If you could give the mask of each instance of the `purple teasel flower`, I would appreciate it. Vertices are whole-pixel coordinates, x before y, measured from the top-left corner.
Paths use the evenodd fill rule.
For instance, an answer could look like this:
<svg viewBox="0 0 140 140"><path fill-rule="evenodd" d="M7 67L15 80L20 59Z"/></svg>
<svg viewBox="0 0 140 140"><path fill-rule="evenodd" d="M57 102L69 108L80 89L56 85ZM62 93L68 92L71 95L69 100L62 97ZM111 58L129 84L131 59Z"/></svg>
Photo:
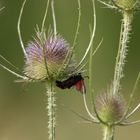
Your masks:
<svg viewBox="0 0 140 140"><path fill-rule="evenodd" d="M37 26L36 34L34 38L34 40L29 42L26 48L25 47L22 39L20 27L21 21L21 19L26 1L27 0L24 0L24 1L21 8L18 20L17 29L20 42L21 46L24 56L25 60L25 64L23 68L23 73L21 74L20 75L21 71L17 72L4 66L3 64L0 64L1 67L20 78L20 79L16 81L30 82L33 81L38 81L36 82L48 80L54 81L58 80L59 81L63 81L74 75L79 75L77 74L83 73L84 69L88 62L89 61L85 60L92 46L95 34L96 26L96 18L94 21L94 25L89 43L85 51L85 53L79 63L76 64L74 58L73 60L74 55L73 54L79 32L80 23L81 11L80 0L78 0L79 12L78 21L76 30L73 43L72 44L70 48L70 46L64 38L58 34L57 33L56 28L56 24L53 5L53 1L51 2L53 14L53 19L54 27L53 32L49 32L47 36L46 35L46 31L44 26L48 9L49 1L48 1L45 14L43 18L41 29L40 30ZM92 53L92 58L99 48L102 42L102 39L101 41L94 51ZM1 54L0 57L1 58L5 61L12 66L13 66L10 62L5 59ZM93 8L94 13L95 13L95 9ZM96 17L95 14L94 17Z"/></svg>
<svg viewBox="0 0 140 140"><path fill-rule="evenodd" d="M39 80L50 79L55 80L64 79L62 78L66 76L64 75L68 75L74 72L74 63L70 60L69 64L64 68L68 53L69 53L70 49L69 44L59 35L54 36L53 33L49 33L47 39L45 35L44 40L42 36L38 31L37 33L37 37L27 45L26 52L26 56L24 69L24 73L26 76L32 78L30 79Z"/></svg>

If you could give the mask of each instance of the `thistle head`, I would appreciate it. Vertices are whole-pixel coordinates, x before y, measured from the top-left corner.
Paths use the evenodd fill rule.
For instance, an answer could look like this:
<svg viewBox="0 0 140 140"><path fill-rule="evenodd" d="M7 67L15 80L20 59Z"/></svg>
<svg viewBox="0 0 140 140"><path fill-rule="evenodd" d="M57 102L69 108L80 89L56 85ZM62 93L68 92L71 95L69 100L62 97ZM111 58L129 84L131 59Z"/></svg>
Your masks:
<svg viewBox="0 0 140 140"><path fill-rule="evenodd" d="M110 124L114 124L114 123L119 121L123 116L125 111L125 103L123 98L117 95L114 95L116 96L110 94L104 93L105 94L101 94L97 96L95 104L96 110L99 117L104 123Z"/></svg>
<svg viewBox="0 0 140 140"><path fill-rule="evenodd" d="M49 34L46 38L46 34L43 32L42 32L36 31L37 37L34 38L34 41L31 41L28 45L26 49L27 56L26 57L24 71L25 75L26 75L31 78L37 80L43 80L47 79L56 80L61 78L73 72L74 70L74 62L73 64L71 59L67 66L66 67L65 64L66 59L70 50L69 45L62 36L58 35L55 36L53 33L49 33ZM65 66L65 70L64 67L64 65Z"/></svg>
<svg viewBox="0 0 140 140"><path fill-rule="evenodd" d="M115 5L119 8L123 10L128 11L135 9L137 9L140 5L140 0L112 0Z"/></svg>

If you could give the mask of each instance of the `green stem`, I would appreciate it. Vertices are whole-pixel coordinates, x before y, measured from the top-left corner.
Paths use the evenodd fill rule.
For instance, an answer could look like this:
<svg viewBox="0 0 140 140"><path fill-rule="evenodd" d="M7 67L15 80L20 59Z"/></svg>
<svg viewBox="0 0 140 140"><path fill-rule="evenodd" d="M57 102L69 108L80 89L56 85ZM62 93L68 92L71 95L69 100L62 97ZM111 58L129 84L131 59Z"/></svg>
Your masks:
<svg viewBox="0 0 140 140"><path fill-rule="evenodd" d="M45 27L45 23L48 12L48 11L50 0L48 0L47 3L45 13L43 19L41 29L42 34Z"/></svg>
<svg viewBox="0 0 140 140"><path fill-rule="evenodd" d="M26 0L24 0L21 7L20 12L18 19L17 27L18 35L20 43L23 53L25 57L27 56L24 45L21 34L20 23L21 25L21 20L24 9L26 2Z"/></svg>
<svg viewBox="0 0 140 140"><path fill-rule="evenodd" d="M56 20L55 13L54 4L54 0L51 0L51 5L52 11L53 23L53 29L54 35L56 38L57 33Z"/></svg>
<svg viewBox="0 0 140 140"><path fill-rule="evenodd" d="M56 111L55 96L55 92L53 90L52 82L48 83L50 84L47 83L47 93L46 91L48 98L47 108L48 112L48 130L49 140L55 140L55 134L56 120L56 114L55 116Z"/></svg>
<svg viewBox="0 0 140 140"><path fill-rule="evenodd" d="M103 140L114 140L114 126L105 125L104 127L103 125L103 131L104 135L103 136Z"/></svg>
<svg viewBox="0 0 140 140"><path fill-rule="evenodd" d="M121 26L120 39L118 52L116 60L115 73L114 72L113 88L113 94L118 94L120 89L120 84L121 86L120 82L122 78L124 75L124 68L126 61L127 52L129 39L131 28L131 24L133 19L133 15L132 12L124 11L123 14L123 18Z"/></svg>

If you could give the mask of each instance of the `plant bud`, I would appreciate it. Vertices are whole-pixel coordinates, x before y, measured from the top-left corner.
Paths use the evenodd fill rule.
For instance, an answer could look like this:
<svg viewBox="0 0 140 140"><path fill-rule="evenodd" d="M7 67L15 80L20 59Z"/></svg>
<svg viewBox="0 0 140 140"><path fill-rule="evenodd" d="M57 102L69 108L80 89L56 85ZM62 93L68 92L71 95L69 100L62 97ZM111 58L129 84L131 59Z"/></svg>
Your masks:
<svg viewBox="0 0 140 140"><path fill-rule="evenodd" d="M95 104L96 110L100 119L104 122L108 124L112 124L118 121L123 117L125 110L125 103L123 98L119 96L115 95L114 97L113 95L104 93L105 94L99 94L101 95L97 96Z"/></svg>
<svg viewBox="0 0 140 140"><path fill-rule="evenodd" d="M129 10L135 9L139 6L140 2L139 0L113 0L114 4L120 8L120 9L128 11Z"/></svg>

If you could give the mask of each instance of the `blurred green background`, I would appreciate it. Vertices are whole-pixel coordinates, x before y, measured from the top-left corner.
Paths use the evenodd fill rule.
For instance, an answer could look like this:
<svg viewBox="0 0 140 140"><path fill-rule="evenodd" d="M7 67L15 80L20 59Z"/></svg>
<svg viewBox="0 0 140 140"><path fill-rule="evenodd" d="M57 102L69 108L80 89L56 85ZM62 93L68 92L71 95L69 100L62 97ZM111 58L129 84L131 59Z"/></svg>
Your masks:
<svg viewBox="0 0 140 140"><path fill-rule="evenodd" d="M48 140L47 131L46 103L47 98L45 94L45 89L44 85L39 83L33 84L15 83L16 77L1 68L0 69L0 140ZM98 94L102 92L106 92L106 90L109 86L113 78L113 74L116 54L117 54L120 26L121 16L118 12L106 8L102 5L96 2L97 18L97 29L94 43L94 47L96 47L102 37L104 40L100 49L94 57L93 72L93 86L95 90L95 94ZM88 117L84 109L82 98L81 94L74 89L68 90L64 90L57 89L57 123L56 140L74 140L78 139L83 140L87 139L89 140L93 139L98 140L102 138L102 131L98 125L84 123L82 119L72 113L68 108L72 109L86 117ZM10 61L22 70L24 63L24 59L18 38L16 27L20 8L23 0L0 0L0 6L5 6L5 9L0 14L0 54ZM125 69L125 76L122 81L122 92L127 100L128 98L140 68L140 16L140 12L136 12L133 23L133 27L127 61ZM55 5L57 25L58 32L71 44L73 40L74 36L78 13L76 0L55 0ZM32 38L36 24L41 25L43 15L45 8L46 0L27 0L27 4L23 15L21 27L23 39L26 45ZM81 25L75 55L78 61L81 59L89 42L89 24L93 24L93 16L91 4L91 0L81 0L82 10ZM133 139L138 140L140 136L139 129L140 131L140 125L136 125L127 127L118 127L116 130L116 139L122 140L126 139L129 140ZM136 92L134 107L140 100L140 87ZM47 19L46 26L48 28L52 22L51 10L49 8L49 15ZM140 119L140 111L131 119ZM90 104L91 101L87 92L87 97ZM86 79L86 85L88 85L88 79ZM84 74L88 76L88 73Z"/></svg>

